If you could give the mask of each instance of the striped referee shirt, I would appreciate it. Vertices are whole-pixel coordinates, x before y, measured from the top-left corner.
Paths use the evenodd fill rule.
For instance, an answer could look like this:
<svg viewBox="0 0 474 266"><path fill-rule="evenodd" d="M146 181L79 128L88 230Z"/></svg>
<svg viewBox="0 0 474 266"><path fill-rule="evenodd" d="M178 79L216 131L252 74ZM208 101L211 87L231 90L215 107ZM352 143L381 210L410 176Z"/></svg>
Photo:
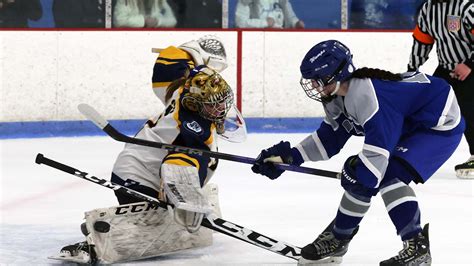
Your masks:
<svg viewBox="0 0 474 266"><path fill-rule="evenodd" d="M439 65L448 70L453 70L457 64L464 63L474 70L474 66L474 1L468 0L456 0L438 1L428 0L422 7L419 14L417 24L413 32L414 41L408 67L409 70L416 70L426 61L435 41L437 45L437 53Z"/></svg>

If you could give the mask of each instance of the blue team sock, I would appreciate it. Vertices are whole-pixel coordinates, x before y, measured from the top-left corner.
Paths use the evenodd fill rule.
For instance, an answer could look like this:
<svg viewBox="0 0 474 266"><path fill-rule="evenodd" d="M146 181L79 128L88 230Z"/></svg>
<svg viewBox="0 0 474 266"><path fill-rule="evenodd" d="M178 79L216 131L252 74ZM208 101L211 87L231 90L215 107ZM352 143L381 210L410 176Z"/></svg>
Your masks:
<svg viewBox="0 0 474 266"><path fill-rule="evenodd" d="M389 211L389 215L391 219L397 230L397 234L400 235L402 240L407 240L412 238L423 230L420 225L420 211L418 207L418 203L415 201L409 201L398 205Z"/></svg>
<svg viewBox="0 0 474 266"><path fill-rule="evenodd" d="M335 220L334 227L332 231L335 237L341 240L350 238L352 234L357 227L368 210L370 206L370 198L353 194L346 191L342 198Z"/></svg>

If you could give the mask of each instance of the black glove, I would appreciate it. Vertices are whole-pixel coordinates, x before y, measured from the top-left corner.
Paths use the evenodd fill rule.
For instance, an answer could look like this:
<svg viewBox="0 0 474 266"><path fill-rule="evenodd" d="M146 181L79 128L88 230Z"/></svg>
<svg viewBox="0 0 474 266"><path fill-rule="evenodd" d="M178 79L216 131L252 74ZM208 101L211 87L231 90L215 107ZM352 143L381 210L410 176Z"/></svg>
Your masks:
<svg viewBox="0 0 474 266"><path fill-rule="evenodd" d="M356 167L359 162L358 155L354 155L349 157L345 162L341 175L341 186L347 191L354 194L363 196L367 197L371 197L376 195L378 191L378 188L371 188L366 186L359 181L356 175Z"/></svg>
<svg viewBox="0 0 474 266"><path fill-rule="evenodd" d="M290 143L286 141L281 141L281 142L267 149L261 151L255 162L251 168L254 173L258 173L266 176L273 180L279 177L284 171L276 168L273 162L263 162L267 159L271 157L281 157L282 162L288 164L297 165L301 165L304 161L301 155L296 148L291 148Z"/></svg>

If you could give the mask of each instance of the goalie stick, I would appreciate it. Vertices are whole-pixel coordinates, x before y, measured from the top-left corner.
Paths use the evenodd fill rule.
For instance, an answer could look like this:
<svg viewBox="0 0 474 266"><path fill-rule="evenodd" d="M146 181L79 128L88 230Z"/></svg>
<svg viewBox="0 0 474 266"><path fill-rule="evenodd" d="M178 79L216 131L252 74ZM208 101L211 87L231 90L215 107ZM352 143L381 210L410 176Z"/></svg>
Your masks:
<svg viewBox="0 0 474 266"><path fill-rule="evenodd" d="M301 256L301 248L269 237L252 230L217 217L213 215L208 215L201 223L202 226L229 236L259 247L273 252L295 260L298 260ZM168 204L157 199L128 188L100 178L48 158L41 153L37 154L35 162L38 164L44 164L51 167L70 174L120 193L124 193L153 205L167 209Z"/></svg>
<svg viewBox="0 0 474 266"><path fill-rule="evenodd" d="M116 129L101 115L91 106L83 103L78 105L78 110L87 118L108 135L117 141L139 145L163 149L178 152L190 154L203 155L215 158L249 164L254 164L256 160L252 158L242 156L223 153L205 150L189 148L187 147L151 141L128 136L120 132ZM330 171L287 164L275 164L278 169L283 170L298 172L332 178L339 179L339 173Z"/></svg>

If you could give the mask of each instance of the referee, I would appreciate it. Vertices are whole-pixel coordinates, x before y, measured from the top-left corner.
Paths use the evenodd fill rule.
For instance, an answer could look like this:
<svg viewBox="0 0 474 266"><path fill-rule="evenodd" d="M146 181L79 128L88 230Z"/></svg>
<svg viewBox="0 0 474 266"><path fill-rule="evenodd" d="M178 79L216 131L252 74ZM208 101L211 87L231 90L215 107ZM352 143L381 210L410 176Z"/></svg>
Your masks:
<svg viewBox="0 0 474 266"><path fill-rule="evenodd" d="M436 41L437 47L437 54L439 65L433 75L445 79L453 88L460 106L462 114L466 121L466 129L464 134L468 143L471 155L467 162L455 166L456 174L459 178L469 178L474 179L474 75L472 71L474 67L474 1L468 0L429 0L424 3L419 12L417 24L413 32L414 40L408 66L408 71L416 71L426 60Z"/></svg>

